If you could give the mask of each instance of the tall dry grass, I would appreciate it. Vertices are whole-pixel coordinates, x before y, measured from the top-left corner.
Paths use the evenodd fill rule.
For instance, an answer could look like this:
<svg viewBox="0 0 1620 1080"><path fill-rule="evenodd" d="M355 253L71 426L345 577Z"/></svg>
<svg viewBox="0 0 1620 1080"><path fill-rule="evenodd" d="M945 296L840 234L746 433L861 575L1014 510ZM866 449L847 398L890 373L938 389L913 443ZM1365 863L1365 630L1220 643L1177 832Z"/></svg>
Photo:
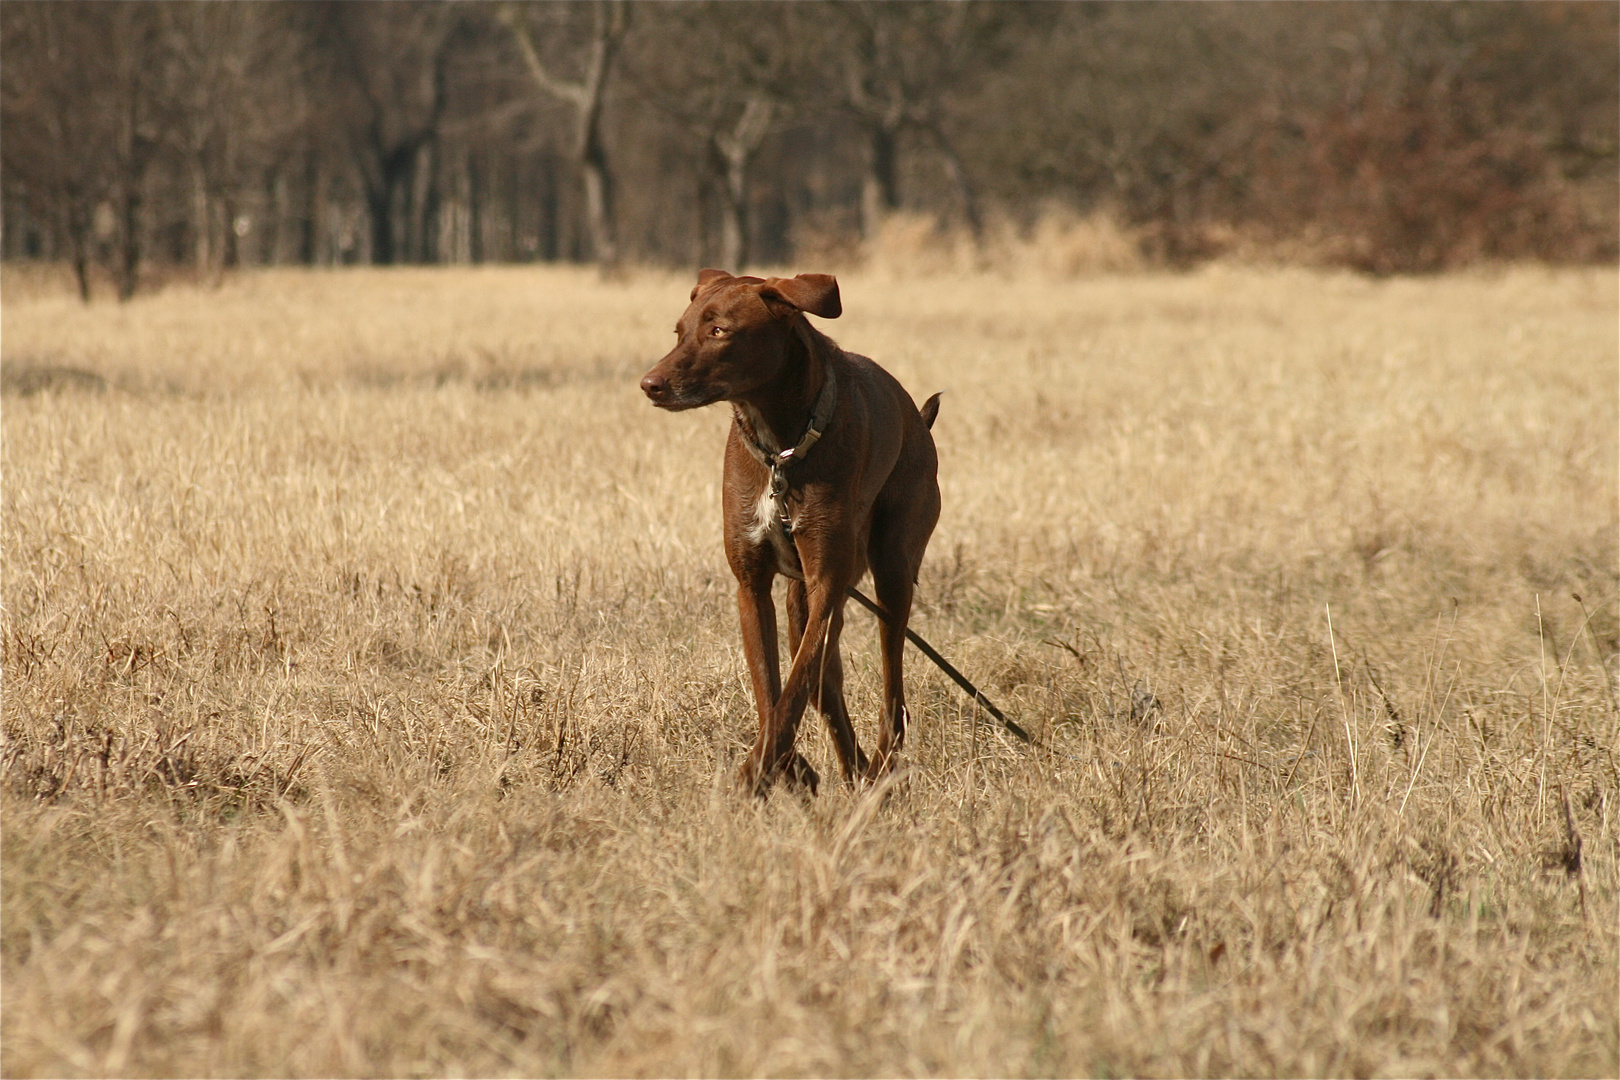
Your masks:
<svg viewBox="0 0 1620 1080"><path fill-rule="evenodd" d="M753 716L717 533L722 409L668 417L641 401L635 378L664 348L690 282L656 275L607 284L568 270L268 272L86 309L49 281L6 277L3 351L3 907L0 1066L23 1075L918 1074L1615 1075L1617 1031L1617 297L1614 271L1515 270L1412 281L1216 267L1188 276L847 276L837 339L884 362L916 394L948 390L938 426L945 508L922 578L916 626L1043 740L1029 751L976 722L950 683L912 656L909 766L888 789L746 803L729 786ZM855 612L847 642L852 710L868 740L879 700L873 633ZM819 724L806 724L808 755L831 761Z"/></svg>

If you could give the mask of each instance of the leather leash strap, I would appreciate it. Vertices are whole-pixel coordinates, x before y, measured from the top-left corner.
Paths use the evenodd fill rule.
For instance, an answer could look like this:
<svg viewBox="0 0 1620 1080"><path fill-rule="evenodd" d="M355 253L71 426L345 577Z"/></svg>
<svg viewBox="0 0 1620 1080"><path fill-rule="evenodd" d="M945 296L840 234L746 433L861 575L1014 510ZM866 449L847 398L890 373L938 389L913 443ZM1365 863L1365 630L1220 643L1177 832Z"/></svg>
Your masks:
<svg viewBox="0 0 1620 1080"><path fill-rule="evenodd" d="M908 626L905 632L907 639L959 686L973 700L999 721L1008 731L1026 744L1032 743L1032 738L1021 726L1004 716L998 708L975 686L940 654ZM887 613L877 604L852 586L848 591L850 596L884 622L888 622Z"/></svg>

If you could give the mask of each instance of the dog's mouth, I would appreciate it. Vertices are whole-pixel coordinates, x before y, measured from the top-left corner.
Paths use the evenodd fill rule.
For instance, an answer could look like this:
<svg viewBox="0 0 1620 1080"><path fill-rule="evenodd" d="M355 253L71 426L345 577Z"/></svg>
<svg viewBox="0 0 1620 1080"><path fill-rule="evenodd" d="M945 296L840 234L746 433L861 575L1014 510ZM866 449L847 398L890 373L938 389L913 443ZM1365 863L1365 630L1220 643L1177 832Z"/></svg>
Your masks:
<svg viewBox="0 0 1620 1080"><path fill-rule="evenodd" d="M726 394L723 388L688 388L676 391L672 388L656 396L650 393L649 398L656 407L671 412L685 411L706 406L722 400Z"/></svg>

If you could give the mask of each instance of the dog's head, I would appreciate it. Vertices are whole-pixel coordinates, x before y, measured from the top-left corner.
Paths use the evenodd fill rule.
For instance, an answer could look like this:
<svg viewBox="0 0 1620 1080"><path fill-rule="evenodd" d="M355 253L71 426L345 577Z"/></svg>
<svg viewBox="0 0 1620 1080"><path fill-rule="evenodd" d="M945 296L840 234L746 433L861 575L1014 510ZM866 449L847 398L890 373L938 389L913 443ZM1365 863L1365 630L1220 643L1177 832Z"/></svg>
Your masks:
<svg viewBox="0 0 1620 1080"><path fill-rule="evenodd" d="M806 313L832 319L842 314L837 280L830 275L802 274L792 278L737 277L720 270L703 269L676 327L677 345L641 379L641 389L657 407L677 411L742 397L774 381L788 361L790 343L798 336L796 326Z"/></svg>

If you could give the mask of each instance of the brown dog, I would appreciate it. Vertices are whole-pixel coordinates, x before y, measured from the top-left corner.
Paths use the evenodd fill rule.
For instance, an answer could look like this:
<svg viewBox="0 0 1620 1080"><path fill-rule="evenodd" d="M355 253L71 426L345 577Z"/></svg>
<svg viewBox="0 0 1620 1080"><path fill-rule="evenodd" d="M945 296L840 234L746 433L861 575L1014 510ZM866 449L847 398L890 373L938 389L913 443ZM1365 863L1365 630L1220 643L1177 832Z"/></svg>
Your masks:
<svg viewBox="0 0 1620 1080"><path fill-rule="evenodd" d="M723 509L725 554L737 579L742 636L759 714L759 735L740 772L743 785L760 795L779 777L815 790L820 778L794 747L797 727L808 702L826 717L845 779L870 778L892 769L907 724L901 666L914 583L940 508L936 453L930 430L938 405L937 393L919 411L900 383L868 358L845 352L809 324L804 313L833 319L842 313L837 281L828 274L762 279L705 268L676 327L677 345L643 377L640 386L655 405L673 412L728 400L735 413L725 452ZM885 617L881 625L883 715L874 757L869 761L859 747L845 706L839 643L845 597L869 567ZM772 582L779 573L791 579L787 593L788 637L792 657L785 683L780 679Z"/></svg>

